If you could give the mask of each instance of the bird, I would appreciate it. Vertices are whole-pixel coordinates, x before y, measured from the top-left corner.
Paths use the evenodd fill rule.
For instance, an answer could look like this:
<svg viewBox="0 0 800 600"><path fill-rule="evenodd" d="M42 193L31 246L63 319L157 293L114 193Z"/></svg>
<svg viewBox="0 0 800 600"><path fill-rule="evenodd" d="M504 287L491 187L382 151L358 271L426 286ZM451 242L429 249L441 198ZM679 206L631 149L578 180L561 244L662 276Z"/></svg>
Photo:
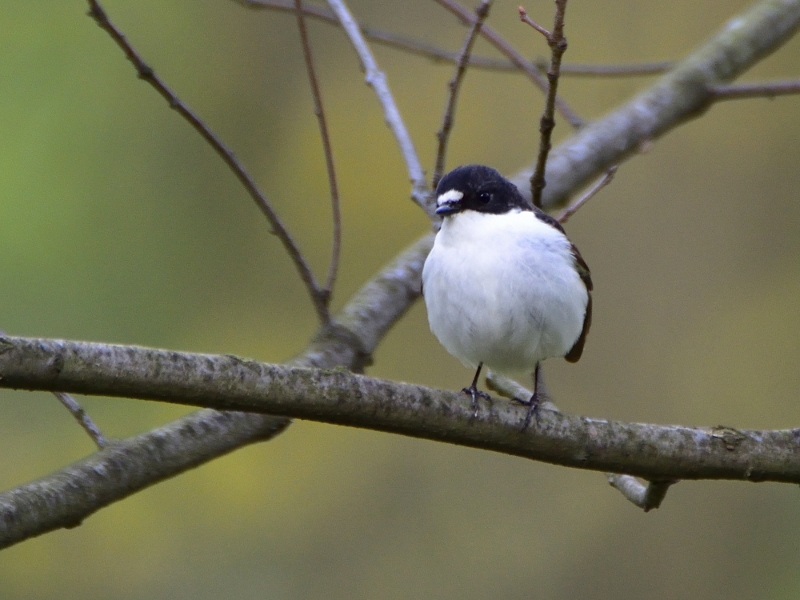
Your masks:
<svg viewBox="0 0 800 600"><path fill-rule="evenodd" d="M471 385L461 391L471 396L474 416L478 415L479 399L489 400L489 395L477 388L482 366L512 377L524 372L532 373L534 388L530 399L514 399L529 407L521 430L527 429L533 416L539 423L541 362L547 358L562 357L573 363L580 360L591 324L593 284L588 266L557 220L530 204L515 185L490 166L471 164L455 168L440 179L436 191L436 214L443 218L422 271L422 290L431 331L446 350L468 367L476 369Z"/></svg>

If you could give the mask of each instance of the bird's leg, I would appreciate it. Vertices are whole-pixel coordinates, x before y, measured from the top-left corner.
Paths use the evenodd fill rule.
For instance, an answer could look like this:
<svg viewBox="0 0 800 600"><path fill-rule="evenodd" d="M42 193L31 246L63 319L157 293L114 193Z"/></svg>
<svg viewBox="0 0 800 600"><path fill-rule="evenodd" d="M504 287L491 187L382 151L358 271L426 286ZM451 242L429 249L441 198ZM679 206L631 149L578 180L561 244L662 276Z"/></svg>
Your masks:
<svg viewBox="0 0 800 600"><path fill-rule="evenodd" d="M526 401L515 398L513 400L528 407L528 409L521 431L525 431L530 425L533 417L535 417L536 423L538 426L540 422L540 403L538 395L538 391L540 374L540 363L537 363L534 372L534 391L530 399Z"/></svg>
<svg viewBox="0 0 800 600"><path fill-rule="evenodd" d="M478 397L488 401L490 400L490 395L477 389L477 385L483 364L481 361L478 366L471 385L462 389L461 392L471 395L472 402L473 416L477 418L478 412Z"/></svg>

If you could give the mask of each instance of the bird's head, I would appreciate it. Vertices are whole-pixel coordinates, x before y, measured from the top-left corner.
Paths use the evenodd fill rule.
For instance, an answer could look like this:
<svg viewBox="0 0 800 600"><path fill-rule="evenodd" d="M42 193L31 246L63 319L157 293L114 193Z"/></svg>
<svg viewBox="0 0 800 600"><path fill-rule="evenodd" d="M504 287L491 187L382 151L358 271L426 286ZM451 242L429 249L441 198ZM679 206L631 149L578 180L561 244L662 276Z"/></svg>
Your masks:
<svg viewBox="0 0 800 600"><path fill-rule="evenodd" d="M531 210L531 207L523 197L515 185L506 179L497 170L481 165L465 165L452 170L441 179L436 189L437 203L436 214L445 217L469 210L492 214L503 214L513 210Z"/></svg>

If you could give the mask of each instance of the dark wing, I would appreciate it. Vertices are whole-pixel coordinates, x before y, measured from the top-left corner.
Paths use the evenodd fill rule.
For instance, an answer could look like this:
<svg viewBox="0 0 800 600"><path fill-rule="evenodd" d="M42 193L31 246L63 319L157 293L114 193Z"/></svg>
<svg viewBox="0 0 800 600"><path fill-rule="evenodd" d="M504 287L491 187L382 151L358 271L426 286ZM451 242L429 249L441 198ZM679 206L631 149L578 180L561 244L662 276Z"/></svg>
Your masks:
<svg viewBox="0 0 800 600"><path fill-rule="evenodd" d="M576 269L587 290L588 298L582 330L578 339L564 358L569 362L577 362L581 357L591 324L592 316L592 296L593 284L588 266L573 243L571 247Z"/></svg>
<svg viewBox="0 0 800 600"><path fill-rule="evenodd" d="M581 279L589 292L593 291L593 284L589 268L585 261L580 254L577 248L574 244L571 244L571 251L575 262L575 266Z"/></svg>
<svg viewBox="0 0 800 600"><path fill-rule="evenodd" d="M592 309L592 298L591 293L593 289L593 284L589 268L574 244L571 244L571 251L573 256L575 269L576 269L587 290L588 298L581 334L573 346L565 356L565 359L569 362L577 362L581 357L588 333L591 325ZM567 235L560 223L553 217L537 208L532 207L534 213L539 220L553 227L565 235Z"/></svg>

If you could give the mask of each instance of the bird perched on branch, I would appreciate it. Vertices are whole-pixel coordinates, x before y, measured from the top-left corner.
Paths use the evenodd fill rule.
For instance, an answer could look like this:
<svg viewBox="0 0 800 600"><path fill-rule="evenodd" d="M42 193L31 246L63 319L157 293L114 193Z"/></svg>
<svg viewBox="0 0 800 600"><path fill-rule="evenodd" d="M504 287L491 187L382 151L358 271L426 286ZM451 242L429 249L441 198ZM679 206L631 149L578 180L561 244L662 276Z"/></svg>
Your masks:
<svg viewBox="0 0 800 600"><path fill-rule="evenodd" d="M476 388L483 365L503 374L533 373L534 393L530 399L515 399L529 407L522 429L528 428L533 416L539 418L540 361L553 357L562 357L574 363L581 357L591 321L593 287L589 268L558 222L526 201L515 185L490 167L466 164L445 175L437 185L437 212L444 219L422 272L423 289L430 329L448 352L476 370L471 386L461 390L471 396L473 409L477 416L479 398L489 399L489 395Z"/></svg>

